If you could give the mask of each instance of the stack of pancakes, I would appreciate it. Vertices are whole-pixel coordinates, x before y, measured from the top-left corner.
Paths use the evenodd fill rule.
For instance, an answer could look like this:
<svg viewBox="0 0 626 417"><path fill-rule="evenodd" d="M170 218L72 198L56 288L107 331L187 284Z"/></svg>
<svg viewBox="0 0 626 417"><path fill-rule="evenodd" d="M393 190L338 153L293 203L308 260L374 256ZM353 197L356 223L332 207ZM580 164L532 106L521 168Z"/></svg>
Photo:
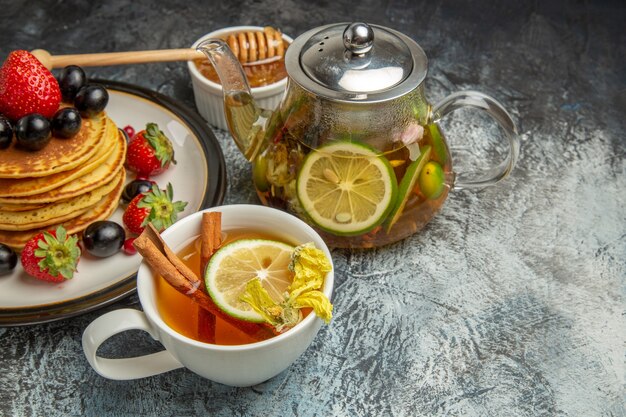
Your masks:
<svg viewBox="0 0 626 417"><path fill-rule="evenodd" d="M81 130L74 137L67 139L53 137L49 144L41 150L36 152L20 149L13 144L8 148L0 151L0 242L20 251L28 240L37 233L63 225L70 234L80 232L95 221L107 219L116 210L125 181L125 171L123 167L126 153L126 140L113 121L103 112L97 116L83 119Z"/></svg>

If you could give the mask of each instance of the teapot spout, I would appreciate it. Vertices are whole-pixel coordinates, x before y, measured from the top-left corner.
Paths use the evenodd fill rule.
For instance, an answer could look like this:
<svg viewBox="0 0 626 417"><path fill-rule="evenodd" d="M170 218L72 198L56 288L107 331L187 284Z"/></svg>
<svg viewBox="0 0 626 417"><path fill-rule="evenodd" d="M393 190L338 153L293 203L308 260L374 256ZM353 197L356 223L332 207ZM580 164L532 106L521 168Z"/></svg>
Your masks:
<svg viewBox="0 0 626 417"><path fill-rule="evenodd" d="M265 127L272 113L259 108L254 101L246 76L241 65L226 43L220 39L207 39L199 44L196 49L204 53L215 68L223 89L225 114L229 130L238 148L249 161L253 160L261 149L265 135Z"/></svg>

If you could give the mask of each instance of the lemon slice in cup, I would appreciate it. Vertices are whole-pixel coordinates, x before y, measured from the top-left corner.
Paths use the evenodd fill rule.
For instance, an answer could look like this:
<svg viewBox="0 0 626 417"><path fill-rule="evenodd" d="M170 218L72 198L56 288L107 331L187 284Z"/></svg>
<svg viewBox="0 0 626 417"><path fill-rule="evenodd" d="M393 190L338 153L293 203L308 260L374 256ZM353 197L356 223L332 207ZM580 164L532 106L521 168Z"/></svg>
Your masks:
<svg viewBox="0 0 626 417"><path fill-rule="evenodd" d="M392 167L386 158L378 155L377 151L361 143L340 141L321 147L307 155L301 167L297 181L297 195L303 209L314 223L322 229L337 235L351 236L361 234L369 231L381 223L388 214L393 204L397 190L397 181Z"/></svg>
<svg viewBox="0 0 626 417"><path fill-rule="evenodd" d="M270 296L277 302L283 299L283 295L292 281L292 274L288 269L294 247L281 242L261 239L241 239L226 245L219 249L211 258L205 272L205 282L207 290L215 304L226 313L233 317L250 322L264 322L263 318L246 303L239 299L240 295L245 291L246 285L251 279L258 277Z"/></svg>

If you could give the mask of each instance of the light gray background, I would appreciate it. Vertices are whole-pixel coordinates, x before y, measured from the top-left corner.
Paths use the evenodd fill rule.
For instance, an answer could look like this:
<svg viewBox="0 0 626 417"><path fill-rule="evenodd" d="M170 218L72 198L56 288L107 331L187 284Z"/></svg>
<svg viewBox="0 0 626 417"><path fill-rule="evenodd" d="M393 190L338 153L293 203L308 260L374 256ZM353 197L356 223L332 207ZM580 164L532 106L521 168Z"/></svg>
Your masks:
<svg viewBox="0 0 626 417"><path fill-rule="evenodd" d="M467 416L625 416L625 388L626 164L625 159L626 57L625 8L619 1L576 2L486 1L313 1L154 2L134 0L40 2L1 0L0 5L0 59L13 49L45 48L57 54L185 47L208 31L232 25L275 25L294 37L312 27L339 21L363 20L403 31L420 43L431 60L426 90L433 103L455 91L474 88L499 98L518 122L523 142L520 161L511 178L488 191L452 193L442 211L421 233L394 245L374 250L334 250L336 271L335 316L330 326L324 327L309 350L285 372L260 386L242 389L221 386L183 370L137 381L119 382L102 379L86 364L79 341L87 324L106 311L138 304L134 296L107 308L72 319L38 326L0 329L0 415L139 416L407 416L428 415ZM191 83L183 62L88 69L89 76L129 82L164 93L193 107ZM496 129L473 112L459 112L445 124L458 169L479 169L484 159L495 159L499 152L489 152ZM216 131L228 162L229 185L225 203L256 202L247 164L234 148L227 133ZM146 334L131 332L108 341L101 354L114 357L160 349Z"/></svg>

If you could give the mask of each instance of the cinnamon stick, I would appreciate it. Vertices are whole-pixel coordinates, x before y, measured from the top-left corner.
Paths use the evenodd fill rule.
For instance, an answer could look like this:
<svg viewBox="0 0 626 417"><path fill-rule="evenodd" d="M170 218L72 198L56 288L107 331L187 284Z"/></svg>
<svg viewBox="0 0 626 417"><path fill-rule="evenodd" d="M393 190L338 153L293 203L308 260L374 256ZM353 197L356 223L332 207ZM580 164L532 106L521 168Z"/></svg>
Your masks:
<svg viewBox="0 0 626 417"><path fill-rule="evenodd" d="M221 245L221 212L206 212L202 214L201 225L201 258L200 271L204 277L208 262L213 255ZM215 343L216 339L216 316L203 308L198 308L198 323L197 328L198 336L201 340L205 340L211 343Z"/></svg>
<svg viewBox="0 0 626 417"><path fill-rule="evenodd" d="M201 227L201 273L204 274L208 261L221 245L221 212L206 212L202 214Z"/></svg>
<svg viewBox="0 0 626 417"><path fill-rule="evenodd" d="M142 234L134 241L134 245L149 266L156 271L178 291L190 298L202 308L245 332L253 337L262 333L272 332L267 327L254 323L238 320L226 314L215 305L208 294L201 289L202 283L192 270L184 264L166 244L161 238L157 230L149 223Z"/></svg>
<svg viewBox="0 0 626 417"><path fill-rule="evenodd" d="M216 342L216 316L212 313L198 306L197 336L199 340L215 344Z"/></svg>

